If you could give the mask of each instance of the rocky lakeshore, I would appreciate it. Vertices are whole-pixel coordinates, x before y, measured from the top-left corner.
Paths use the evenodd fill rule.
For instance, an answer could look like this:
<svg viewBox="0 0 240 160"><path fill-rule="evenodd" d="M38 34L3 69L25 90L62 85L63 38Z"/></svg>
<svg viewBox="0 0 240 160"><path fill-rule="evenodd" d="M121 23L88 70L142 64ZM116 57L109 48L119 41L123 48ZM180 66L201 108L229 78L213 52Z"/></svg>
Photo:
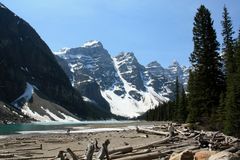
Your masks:
<svg viewBox="0 0 240 160"><path fill-rule="evenodd" d="M27 134L20 134L3 137L0 140L0 159L8 160L39 159L45 160L56 159L71 159L75 160L86 159L86 155L93 146L93 159L96 159L104 143L109 140L110 144L106 146L109 154L109 159L127 160L128 159L169 159L173 160L184 159L209 159L214 160L224 157L239 159L240 148L238 139L233 137L227 136L218 132L213 132L192 130L188 128L188 125L182 125L174 124L174 135L170 138L168 130L168 123L164 122L133 122L135 123L127 124L89 125L86 127L76 127L70 128L69 132L63 132L59 133L50 131L39 133L30 132Z"/></svg>

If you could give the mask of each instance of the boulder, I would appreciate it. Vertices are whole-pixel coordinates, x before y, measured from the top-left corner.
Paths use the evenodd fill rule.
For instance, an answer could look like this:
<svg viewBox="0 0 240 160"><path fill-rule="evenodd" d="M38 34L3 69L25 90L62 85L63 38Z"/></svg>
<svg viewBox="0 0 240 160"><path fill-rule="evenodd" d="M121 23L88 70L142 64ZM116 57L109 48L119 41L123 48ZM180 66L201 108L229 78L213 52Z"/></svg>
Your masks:
<svg viewBox="0 0 240 160"><path fill-rule="evenodd" d="M193 160L194 156L194 155L191 151L187 150L184 151L180 153L173 153L170 158L169 160Z"/></svg>
<svg viewBox="0 0 240 160"><path fill-rule="evenodd" d="M209 157L217 153L214 151L199 151L197 152L196 152L194 156L194 160L208 160Z"/></svg>

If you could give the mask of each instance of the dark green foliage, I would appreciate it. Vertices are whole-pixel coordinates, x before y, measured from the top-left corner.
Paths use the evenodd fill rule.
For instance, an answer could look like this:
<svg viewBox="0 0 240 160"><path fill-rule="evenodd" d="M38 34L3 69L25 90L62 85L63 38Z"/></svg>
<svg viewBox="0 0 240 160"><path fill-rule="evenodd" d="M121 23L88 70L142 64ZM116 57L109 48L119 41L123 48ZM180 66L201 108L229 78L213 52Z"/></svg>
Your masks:
<svg viewBox="0 0 240 160"><path fill-rule="evenodd" d="M174 111L173 110L174 118L173 119L177 121L179 117L179 93L180 95L179 90L179 85L178 76L176 77L175 86L175 107L173 107Z"/></svg>
<svg viewBox="0 0 240 160"><path fill-rule="evenodd" d="M240 116L240 112L239 97L240 99L238 92L239 94L239 76L237 72L239 66L237 65L236 64L238 60L237 53L238 47L239 49L238 44L235 43L232 37L234 33L232 25L231 19L228 12L226 7L224 5L223 18L222 25L223 29L222 34L224 41L223 46L224 58L226 74L226 83L227 87L226 87L225 108L225 112L226 110L224 121L224 129L225 133L232 135L239 136L240 126L239 118Z"/></svg>
<svg viewBox="0 0 240 160"><path fill-rule="evenodd" d="M177 120L182 123L185 122L188 114L187 109L187 99L185 91L182 85L180 100L179 98L178 109L178 113Z"/></svg>
<svg viewBox="0 0 240 160"><path fill-rule="evenodd" d="M189 89L188 87L189 95L189 109L188 122L195 122L197 121L207 123L209 122L209 117L214 114L219 103L219 97L221 92L224 85L221 60L221 57L219 56L218 49L219 44L216 39L216 33L213 27L213 20L212 22L210 11L202 5L199 9L194 19L193 35L194 49L190 56L190 61L192 65L192 69L189 80Z"/></svg>
<svg viewBox="0 0 240 160"><path fill-rule="evenodd" d="M227 75L227 88L225 102L226 117L224 122L224 131L228 134L240 137L240 118L239 120L240 114L240 69L240 39L238 38L236 43L234 55L236 62L236 66L233 72L228 72ZM225 53L228 54L228 53L229 52Z"/></svg>
<svg viewBox="0 0 240 160"><path fill-rule="evenodd" d="M180 122L185 122L187 116L187 112L186 108L187 104L187 100L185 92L182 85L182 89L180 91L180 85L178 81L178 78L176 78L175 92L175 96L173 101L166 102L158 105L156 108L148 110L144 115L139 117L148 121L166 121L170 120Z"/></svg>
<svg viewBox="0 0 240 160"><path fill-rule="evenodd" d="M222 130L224 126L223 122L225 121L226 114L225 116L226 113L225 106L225 94L223 91L220 96L220 101L219 105L217 109L216 118L216 129L221 130Z"/></svg>
<svg viewBox="0 0 240 160"><path fill-rule="evenodd" d="M222 34L224 42L223 43L223 47L222 49L224 54L224 58L226 74L229 75L235 72L236 67L234 47L234 42L233 37L232 37L234 33L230 16L229 15L228 11L225 5L224 7L223 16L222 27L223 27Z"/></svg>

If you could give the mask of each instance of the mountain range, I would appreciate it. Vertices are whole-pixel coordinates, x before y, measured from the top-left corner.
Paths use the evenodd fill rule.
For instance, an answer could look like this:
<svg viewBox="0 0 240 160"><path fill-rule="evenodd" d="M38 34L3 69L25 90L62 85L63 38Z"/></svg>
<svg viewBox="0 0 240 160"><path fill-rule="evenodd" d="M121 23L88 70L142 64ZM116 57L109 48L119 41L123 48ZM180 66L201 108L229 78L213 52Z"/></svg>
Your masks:
<svg viewBox="0 0 240 160"><path fill-rule="evenodd" d="M34 120L41 121L78 121L84 119L116 119L124 117L130 118L138 116L145 112L149 109L174 97L175 80L178 75L179 82L186 86L188 78L188 68L180 66L176 61L167 68L163 68L158 62L154 61L145 66L141 65L132 52L122 52L113 58L103 46L101 42L95 40L87 42L80 47L72 48L64 48L54 54L34 29L25 21L0 3L0 123L17 122L29 122Z"/></svg>
<svg viewBox="0 0 240 160"><path fill-rule="evenodd" d="M173 99L174 95L175 81L177 76L179 78L179 82L185 86L187 85L189 69L184 66L180 66L178 62L174 61L168 68L164 68L156 61L150 62L148 65L144 66L140 64L132 52L122 52L113 58L106 49L105 49L100 41L92 40L87 42L80 47L72 48L65 48L53 53L56 55L58 62L62 67L69 78L74 88L80 91L82 95L94 103L106 109L110 109L111 113L126 117L135 117L141 115L149 109L154 107L161 103L168 101L169 99Z"/></svg>

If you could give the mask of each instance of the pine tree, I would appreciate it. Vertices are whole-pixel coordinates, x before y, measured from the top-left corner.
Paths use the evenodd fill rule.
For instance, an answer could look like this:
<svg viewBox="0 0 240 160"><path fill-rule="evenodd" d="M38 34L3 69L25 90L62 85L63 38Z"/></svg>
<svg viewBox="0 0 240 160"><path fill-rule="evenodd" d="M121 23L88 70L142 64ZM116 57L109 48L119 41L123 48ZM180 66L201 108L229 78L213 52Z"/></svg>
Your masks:
<svg viewBox="0 0 240 160"><path fill-rule="evenodd" d="M240 31L239 29L238 40L237 38L236 49L236 67L237 65L236 74L235 80L236 86L236 91L235 93L237 105L236 103L238 120L237 118L236 120L237 128L236 133L239 133L236 136L240 137L240 117L239 119L240 115L240 82L239 84L240 80Z"/></svg>
<svg viewBox="0 0 240 160"><path fill-rule="evenodd" d="M224 7L223 16L223 20L221 21L223 29L222 31L223 41L223 48L222 48L224 56L225 65L226 75L230 75L230 74L235 72L236 66L235 57L234 46L234 42L233 37L232 37L234 33L232 24L231 19L230 17L227 9L225 5Z"/></svg>
<svg viewBox="0 0 240 160"><path fill-rule="evenodd" d="M179 110L179 83L178 76L176 77L175 86L175 98L174 113L174 119L175 121L179 121L179 113L180 115Z"/></svg>
<svg viewBox="0 0 240 160"><path fill-rule="evenodd" d="M226 117L224 120L224 129L225 133L233 135L235 134L237 129L240 127L238 123L239 115L239 108L237 102L237 88L239 81L235 81L237 80L236 65L236 46L234 46L235 43L232 37L234 33L232 25L231 19L228 12L226 7L224 5L223 18L222 25L223 29L222 34L224 41L223 46L224 58L226 73L226 86L227 84L226 92L225 105Z"/></svg>
<svg viewBox="0 0 240 160"><path fill-rule="evenodd" d="M221 130L223 129L226 115L224 114L226 114L225 107L225 94L223 91L220 95L220 100L219 105L217 110L216 121L216 128L217 130Z"/></svg>
<svg viewBox="0 0 240 160"><path fill-rule="evenodd" d="M181 94L181 95L179 99L178 112L178 121L183 123L183 121L184 123L187 117L187 111L186 107L187 105L187 101L185 91L182 85Z"/></svg>
<svg viewBox="0 0 240 160"><path fill-rule="evenodd" d="M189 80L190 85L189 90L189 116L188 120L193 122L197 121L208 122L209 118L216 112L217 107L219 103L219 97L223 86L223 77L221 59L218 52L219 48L219 44L216 38L216 33L213 27L213 21L211 18L211 14L209 10L205 6L201 5L194 19L193 35L194 49L190 56L190 61L192 65L192 76Z"/></svg>

